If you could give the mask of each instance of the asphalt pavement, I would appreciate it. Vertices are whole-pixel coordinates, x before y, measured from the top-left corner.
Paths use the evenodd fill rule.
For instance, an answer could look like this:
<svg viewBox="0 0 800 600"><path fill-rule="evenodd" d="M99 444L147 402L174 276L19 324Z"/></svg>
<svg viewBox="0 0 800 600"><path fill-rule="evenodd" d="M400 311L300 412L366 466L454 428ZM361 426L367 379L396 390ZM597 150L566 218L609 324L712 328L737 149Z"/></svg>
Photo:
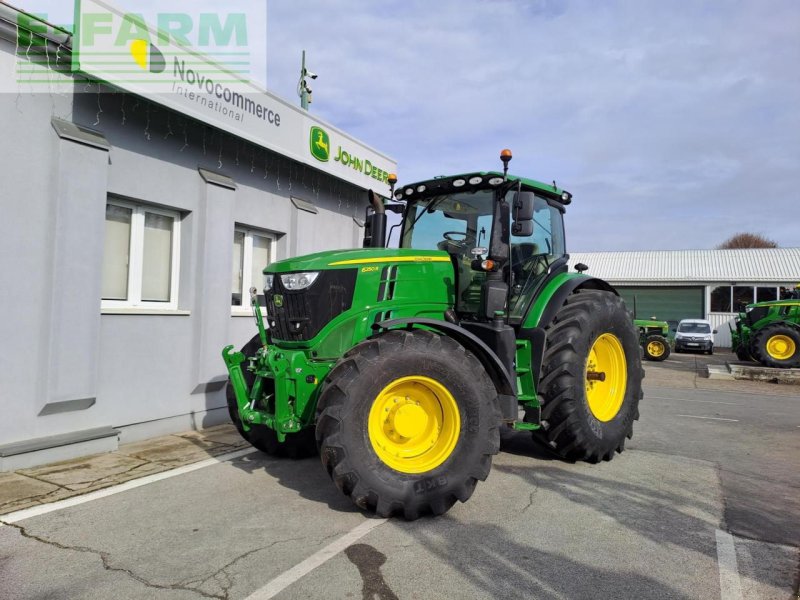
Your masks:
<svg viewBox="0 0 800 600"><path fill-rule="evenodd" d="M0 516L8 524L0 528L0 598L325 598L400 599L413 598L602 598L797 599L800 508L800 390L751 382L715 382L702 378L697 356L679 355L676 360L647 365L646 394L632 442L612 462L594 465L553 460L524 434L507 432L491 473L466 504L457 504L445 516L409 522L368 518L336 490L316 458L292 462L241 449L174 470L168 470L66 500Z"/></svg>

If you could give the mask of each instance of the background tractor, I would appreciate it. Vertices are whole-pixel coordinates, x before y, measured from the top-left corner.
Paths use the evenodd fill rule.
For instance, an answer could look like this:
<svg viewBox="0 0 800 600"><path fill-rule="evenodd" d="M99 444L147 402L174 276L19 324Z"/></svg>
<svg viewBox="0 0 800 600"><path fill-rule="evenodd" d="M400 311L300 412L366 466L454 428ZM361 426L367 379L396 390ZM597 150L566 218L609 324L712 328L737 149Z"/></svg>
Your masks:
<svg viewBox="0 0 800 600"><path fill-rule="evenodd" d="M227 390L230 416L244 438L266 453L301 457L319 451L322 463L337 487L360 507L382 516L401 515L410 520L426 513L443 514L458 500L465 502L490 472L492 456L499 451L501 427L527 431L564 459L600 462L622 451L637 419L643 373L637 332L621 298L607 282L568 270L562 217L572 196L554 185L507 175L511 152L503 150L504 173L482 172L442 177L402 187L393 196L400 203L386 203L371 191L363 249L322 252L277 262L265 268L266 327L258 307L254 311L259 333L238 353L230 345L222 351L231 378ZM401 213L399 249L386 248L386 209Z"/></svg>
<svg viewBox="0 0 800 600"><path fill-rule="evenodd" d="M634 324L639 332L640 343L643 350L644 358L651 361L664 361L670 356L670 345L668 340L669 328L669 324L665 321L634 319Z"/></svg>
<svg viewBox="0 0 800 600"><path fill-rule="evenodd" d="M735 330L731 327L732 349L741 361L755 360L768 367L787 368L800 368L800 299L782 300L750 304L735 320Z"/></svg>

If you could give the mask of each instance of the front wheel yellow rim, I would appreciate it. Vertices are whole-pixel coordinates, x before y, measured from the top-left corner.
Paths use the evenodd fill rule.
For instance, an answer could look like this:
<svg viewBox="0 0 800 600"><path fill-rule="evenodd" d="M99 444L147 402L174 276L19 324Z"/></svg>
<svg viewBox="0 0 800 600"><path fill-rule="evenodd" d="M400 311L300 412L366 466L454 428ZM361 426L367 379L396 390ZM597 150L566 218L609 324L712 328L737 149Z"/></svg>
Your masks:
<svg viewBox="0 0 800 600"><path fill-rule="evenodd" d="M797 350L797 347L794 341L791 337L781 334L771 336L767 341L766 350L770 357L776 360L787 360L794 356Z"/></svg>
<svg viewBox="0 0 800 600"><path fill-rule="evenodd" d="M662 342L656 341L652 341L647 344L647 350L649 355L655 357L659 357L663 355L665 351L665 348Z"/></svg>
<svg viewBox="0 0 800 600"><path fill-rule="evenodd" d="M394 380L383 388L374 401L368 417L368 433L373 449L384 464L399 472L415 474L431 471L446 461L457 445L461 427L458 405L449 390L440 382L424 376L409 376Z"/></svg>
<svg viewBox="0 0 800 600"><path fill-rule="evenodd" d="M585 373L585 392L590 411L599 421L606 422L612 420L618 413L623 403L627 384L627 369L625 353L621 341L614 334L606 333L599 336L595 341L588 354Z"/></svg>

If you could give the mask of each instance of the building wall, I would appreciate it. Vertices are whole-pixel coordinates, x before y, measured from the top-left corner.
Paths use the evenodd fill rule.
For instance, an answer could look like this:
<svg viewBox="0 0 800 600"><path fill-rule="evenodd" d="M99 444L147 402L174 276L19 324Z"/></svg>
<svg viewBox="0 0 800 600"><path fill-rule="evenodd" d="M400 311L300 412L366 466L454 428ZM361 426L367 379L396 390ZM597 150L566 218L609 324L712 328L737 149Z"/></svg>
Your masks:
<svg viewBox="0 0 800 600"><path fill-rule="evenodd" d="M227 420L222 385L227 376L220 354L226 344L242 345L256 333L251 315L231 308L231 288L234 226L251 227L274 236L277 259L314 251L358 246L363 232L354 220L367 208L365 191L133 96L81 85L76 89L0 95L0 138L3 142L0 236L0 268L5 282L0 291L0 330L4 359L0 363L0 445L103 427L123 428L123 442ZM175 310L108 309L101 306L106 209L108 195L142 205L176 211L180 218L180 257L178 302ZM107 150L59 137L51 121L54 116L98 131L108 142ZM14 73L14 45L0 39L0 72ZM236 187L206 182L199 168L227 176ZM292 197L316 206L317 215L294 207Z"/></svg>
<svg viewBox="0 0 800 600"><path fill-rule="evenodd" d="M616 288L625 301L629 310L633 310L633 298L636 297L637 314L638 318L648 318L654 315L657 319L669 321L671 328L675 328L679 320L686 318L700 318L709 320L717 331L714 337L715 345L722 348L728 348L732 345L730 328L734 326L734 320L747 304L779 299L793 288L792 283L784 281L772 282L706 282L702 285L692 284L677 285L674 281L653 281L648 286L639 281L635 286L628 282L609 280Z"/></svg>
<svg viewBox="0 0 800 600"><path fill-rule="evenodd" d="M659 320L668 321L671 327L675 327L680 320L686 318L704 318L705 314L704 302L705 290L703 286L666 286L617 286L618 291L625 301L629 310L633 310L635 305L637 318L646 319L653 317Z"/></svg>

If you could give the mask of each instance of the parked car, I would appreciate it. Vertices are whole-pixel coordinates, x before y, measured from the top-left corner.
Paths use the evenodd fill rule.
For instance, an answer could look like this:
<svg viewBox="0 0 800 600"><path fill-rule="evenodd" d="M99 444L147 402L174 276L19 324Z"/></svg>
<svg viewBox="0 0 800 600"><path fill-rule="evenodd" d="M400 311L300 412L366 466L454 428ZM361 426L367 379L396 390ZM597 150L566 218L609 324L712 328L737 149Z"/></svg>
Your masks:
<svg viewBox="0 0 800 600"><path fill-rule="evenodd" d="M708 354L713 354L714 342L713 335L717 333L717 330L712 330L711 322L701 319L683 319L679 323L675 331L674 346L674 352L679 353L685 351L701 351Z"/></svg>

